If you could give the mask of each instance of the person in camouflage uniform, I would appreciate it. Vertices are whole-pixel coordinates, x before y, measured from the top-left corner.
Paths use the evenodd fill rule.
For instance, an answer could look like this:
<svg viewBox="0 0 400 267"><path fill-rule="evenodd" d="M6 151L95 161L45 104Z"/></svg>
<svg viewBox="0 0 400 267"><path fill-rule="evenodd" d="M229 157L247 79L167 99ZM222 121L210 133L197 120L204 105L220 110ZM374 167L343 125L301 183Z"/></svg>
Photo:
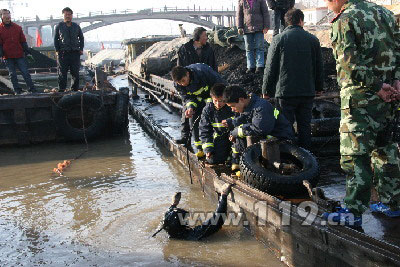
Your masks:
<svg viewBox="0 0 400 267"><path fill-rule="evenodd" d="M331 38L334 56L337 63L337 77L340 88L341 106L340 140L341 166L347 175L345 204L347 209L343 208L334 213L330 214L333 221L348 224L361 225L361 215L367 209L371 196L370 192L372 184L376 187L381 203L371 206L371 211L380 211L391 217L400 216L400 172L398 164L398 151L396 146L390 139L390 126L396 106L395 102L385 102L379 95L385 87L400 79L400 34L393 15L390 11L381 6L361 0L325 0L328 8L338 15L332 21ZM343 215L352 213L356 219L352 222ZM330 215L324 214L326 218Z"/></svg>

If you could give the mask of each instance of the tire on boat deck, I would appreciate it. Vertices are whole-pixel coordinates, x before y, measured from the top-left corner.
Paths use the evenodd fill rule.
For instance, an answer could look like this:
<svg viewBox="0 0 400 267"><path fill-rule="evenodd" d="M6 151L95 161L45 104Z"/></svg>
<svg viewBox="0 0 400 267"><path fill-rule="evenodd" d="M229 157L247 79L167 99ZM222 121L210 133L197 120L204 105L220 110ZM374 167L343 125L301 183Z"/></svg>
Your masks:
<svg viewBox="0 0 400 267"><path fill-rule="evenodd" d="M58 102L55 108L54 114L56 127L59 133L64 136L65 139L69 141L83 141L86 135L86 139L92 139L102 134L107 122L106 110L102 100L97 95L89 93L84 93L79 92L71 95L64 95ZM68 113L72 111L73 107L81 107L82 95L83 94L83 105L85 109L89 109L93 114L91 122L89 125L85 125L85 132L82 128L78 128L72 125L71 124L68 119Z"/></svg>
<svg viewBox="0 0 400 267"><path fill-rule="evenodd" d="M287 197L300 196L308 193L303 183L303 180L308 180L313 187L317 184L319 177L319 166L315 157L308 151L289 143L284 142L280 144L280 149L281 161L285 163L289 162L295 164L301 171L286 175L282 174L266 169L261 163L261 145L258 143L251 146L246 149L243 154L240 161L240 170L243 177L247 183L251 186L269 194L277 196L283 196Z"/></svg>
<svg viewBox="0 0 400 267"><path fill-rule="evenodd" d="M129 97L128 92L123 91L124 88L120 88L120 92L118 93L116 97L115 112L112 124L112 130L114 135L118 135L123 133L127 128L128 120L128 107Z"/></svg>

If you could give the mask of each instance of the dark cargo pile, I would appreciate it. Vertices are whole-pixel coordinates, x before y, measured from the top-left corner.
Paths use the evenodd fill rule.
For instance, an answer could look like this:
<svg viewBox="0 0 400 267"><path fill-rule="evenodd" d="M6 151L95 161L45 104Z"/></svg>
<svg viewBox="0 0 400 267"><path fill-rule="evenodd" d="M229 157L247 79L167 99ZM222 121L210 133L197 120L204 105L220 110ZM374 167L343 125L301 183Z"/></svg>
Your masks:
<svg viewBox="0 0 400 267"><path fill-rule="evenodd" d="M213 45L219 68L224 70L220 72L224 79L226 79L229 84L237 84L241 85L249 92L261 93L262 83L263 78L262 75L250 74L246 74L246 57L245 52L236 47L230 48L225 48L217 45ZM322 55L323 53L325 79L324 90L327 91L337 91L338 88L335 76L336 76L335 61L333 57L332 49L328 48L322 48Z"/></svg>
<svg viewBox="0 0 400 267"><path fill-rule="evenodd" d="M32 53L33 60L27 59L29 68L45 68L56 67L57 65L56 61L40 53L40 52L33 49L30 49L31 55ZM4 69L6 68L3 62L1 62L0 65L0 69Z"/></svg>

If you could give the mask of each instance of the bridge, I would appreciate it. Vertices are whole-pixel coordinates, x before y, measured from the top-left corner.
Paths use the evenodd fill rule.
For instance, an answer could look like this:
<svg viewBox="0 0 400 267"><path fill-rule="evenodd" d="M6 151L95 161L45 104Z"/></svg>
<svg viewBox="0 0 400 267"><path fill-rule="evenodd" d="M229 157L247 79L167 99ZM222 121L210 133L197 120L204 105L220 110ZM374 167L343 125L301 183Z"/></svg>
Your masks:
<svg viewBox="0 0 400 267"><path fill-rule="evenodd" d="M164 19L191 23L209 28L212 28L217 25L226 25L231 27L235 25L235 10L224 10L223 6L221 10L203 9L194 5L193 8L189 8L184 9L176 7L152 8L136 11L128 9L120 11L114 10L107 12L90 12L87 14L74 14L74 18L73 21L78 24L85 23L86 26L81 27L84 33L102 27L122 22L133 21L148 19ZM51 26L52 37L54 34L55 26L64 18L50 16L49 18L41 19L39 17L33 18L22 18L16 21L23 29L27 35L29 28L37 28L40 32L43 26ZM217 23L214 23L213 18L216 18ZM225 23L225 17L227 23Z"/></svg>

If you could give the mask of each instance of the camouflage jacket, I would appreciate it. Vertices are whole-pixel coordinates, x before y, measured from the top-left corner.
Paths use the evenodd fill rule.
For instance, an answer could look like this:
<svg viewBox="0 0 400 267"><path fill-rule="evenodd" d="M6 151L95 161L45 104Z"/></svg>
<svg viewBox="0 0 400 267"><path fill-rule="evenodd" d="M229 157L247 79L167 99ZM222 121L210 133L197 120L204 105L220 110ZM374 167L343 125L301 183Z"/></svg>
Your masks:
<svg viewBox="0 0 400 267"><path fill-rule="evenodd" d="M341 88L342 104L342 108L347 108L353 104L367 104L369 96L373 96L381 87L383 82L390 83L396 79L400 79L400 35L399 28L396 24L393 13L381 6L361 0L349 0L342 8L341 12L338 15L332 22L332 26L331 39L335 58L337 63L338 83Z"/></svg>

